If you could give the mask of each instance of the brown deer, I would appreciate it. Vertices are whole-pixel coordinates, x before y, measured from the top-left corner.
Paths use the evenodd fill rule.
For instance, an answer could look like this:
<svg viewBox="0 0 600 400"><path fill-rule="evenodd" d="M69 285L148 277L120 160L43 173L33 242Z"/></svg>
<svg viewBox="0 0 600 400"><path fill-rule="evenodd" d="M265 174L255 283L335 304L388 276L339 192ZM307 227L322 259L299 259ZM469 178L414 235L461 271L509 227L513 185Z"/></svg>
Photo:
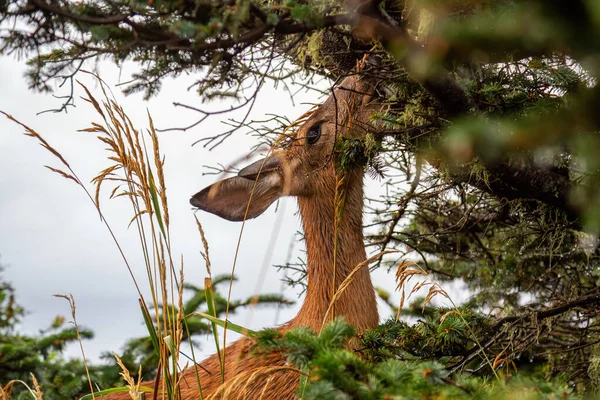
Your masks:
<svg viewBox="0 0 600 400"><path fill-rule="evenodd" d="M306 241L308 282L305 301L296 317L279 328L282 332L298 326L307 326L319 332L326 317L334 291L354 269L366 259L362 230L363 196L363 168L357 167L345 173L343 185L339 184L339 173L336 173L334 144L341 136L364 135L370 125L369 117L378 107L372 103L374 88L368 80L352 76L343 80L328 99L305 119L291 139L291 144L267 157L240 170L237 176L216 183L195 194L190 200L192 205L232 221L240 221L261 215L274 201L283 196L297 196ZM286 367L284 357L278 354L248 356L253 340L244 337L225 348L225 381L223 385L219 360L216 354L203 361L200 368L189 368L183 371L181 378L181 399L188 400L200 398L196 375L198 370L204 398L257 399L294 399L299 383L298 372ZM367 268L360 268L344 291L336 300L334 305L335 317L341 316L359 331L376 327L378 323L378 314L375 294ZM341 185L344 189L343 212L336 225L336 193ZM106 397L114 400L127 398L125 393ZM153 387L153 382L143 384Z"/></svg>

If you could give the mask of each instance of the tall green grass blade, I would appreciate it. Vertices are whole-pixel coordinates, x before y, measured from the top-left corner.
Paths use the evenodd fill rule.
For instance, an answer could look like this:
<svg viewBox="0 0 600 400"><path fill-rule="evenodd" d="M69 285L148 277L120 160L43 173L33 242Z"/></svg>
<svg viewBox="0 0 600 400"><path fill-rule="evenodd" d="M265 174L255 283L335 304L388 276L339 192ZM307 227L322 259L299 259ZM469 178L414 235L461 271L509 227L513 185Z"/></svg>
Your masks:
<svg viewBox="0 0 600 400"><path fill-rule="evenodd" d="M240 325L235 324L229 321L227 321L226 329L240 334L249 337L256 336L257 332L244 327ZM225 327L225 321L202 312L196 312L192 314L196 314L202 317L207 319L218 326Z"/></svg>
<svg viewBox="0 0 600 400"><path fill-rule="evenodd" d="M159 357L161 356L159 339L150 315L149 311L144 303L139 298L140 307L141 307L144 320L147 330L148 330L151 341L156 352ZM171 382L169 378L168 369L169 368L165 368L164 378L163 378L166 384L168 395L169 393L169 398L173 398L173 390Z"/></svg>
<svg viewBox="0 0 600 400"><path fill-rule="evenodd" d="M177 362L177 357L172 356L175 355L178 351L176 348L175 344L171 335L168 335L163 338L163 343L165 344L171 355L172 367L171 365L173 377L172 377L174 382L178 382L177 373L178 375ZM179 385L175 385L175 388L179 393L180 389ZM179 399L182 396L178 396ZM174 398L176 397L171 397Z"/></svg>
<svg viewBox="0 0 600 400"><path fill-rule="evenodd" d="M299 392L301 396L301 398L304 394L308 381L308 379L310 375L310 371L308 367L305 367L301 370L307 374L304 374L300 375L300 379Z"/></svg>
<svg viewBox="0 0 600 400"><path fill-rule="evenodd" d="M130 387L120 387L116 388L111 388L96 392L92 394L91 393L83 396L78 400L91 400L95 398L97 399L99 398L101 399L103 395L107 395L115 393L124 392L128 392ZM140 392L152 392L153 390L151 387L140 386L139 389Z"/></svg>
<svg viewBox="0 0 600 400"><path fill-rule="evenodd" d="M140 298L139 302L142 312L143 318L154 348L158 355L160 355L160 349L158 337L152 321L150 316L149 311L144 303Z"/></svg>
<svg viewBox="0 0 600 400"><path fill-rule="evenodd" d="M163 337L163 340L170 352L170 354L175 354L176 352L175 345L171 336L170 335Z"/></svg>
<svg viewBox="0 0 600 400"><path fill-rule="evenodd" d="M153 176L152 172L149 169L149 180L150 192L153 206L157 220L163 236L166 240L166 232L159 203L158 195Z"/></svg>
<svg viewBox="0 0 600 400"><path fill-rule="evenodd" d="M205 278L205 283L204 287L206 303L207 305L209 314L216 319L216 310L212 286L212 278ZM222 382L224 382L224 364L222 359L222 355L220 349L217 327L216 322L211 321L212 328L214 340L216 347L216 351L218 356L220 367Z"/></svg>
<svg viewBox="0 0 600 400"><path fill-rule="evenodd" d="M194 352L194 347L190 340L190 347L192 358L191 356L191 361L194 363L193 366L195 374L197 385L199 392L200 400L204 400L204 398L198 370L198 366L196 360L196 358ZM185 330L186 328L187 337L191 337L188 323L186 318L183 319ZM200 367L204 369L201 365Z"/></svg>

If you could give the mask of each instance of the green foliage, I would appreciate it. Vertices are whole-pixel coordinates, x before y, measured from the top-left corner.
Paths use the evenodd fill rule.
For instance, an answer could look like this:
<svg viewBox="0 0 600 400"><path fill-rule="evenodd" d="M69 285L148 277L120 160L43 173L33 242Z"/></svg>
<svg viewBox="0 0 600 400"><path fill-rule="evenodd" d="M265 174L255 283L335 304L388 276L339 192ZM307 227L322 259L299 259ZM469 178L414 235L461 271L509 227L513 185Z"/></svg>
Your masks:
<svg viewBox="0 0 600 400"><path fill-rule="evenodd" d="M41 330L38 336L26 336L15 332L15 325L19 318L23 316L23 310L15 301L14 291L8 283L0 281L0 294L6 294L6 299L11 298L10 302L4 302L0 308L0 321L6 322L0 331L0 385L4 386L12 380L20 380L31 383L30 374L34 374L42 389L45 400L57 400L77 398L90 392L90 388L84 363L79 359L66 359L62 354L67 344L77 342L77 333L73 327L64 328L65 317L57 317L47 329ZM129 340L120 355L123 364L131 371L137 371L141 365L143 377L153 376L157 373L158 356L150 338L146 336ZM122 385L121 369L116 362L112 352L102 354L103 364L88 364L89 372L95 387L104 389ZM251 304L261 306L274 304L286 306L293 303L276 294L265 294L258 297L231 301L230 312ZM188 284L186 288L191 294L184 305L186 315L199 310L205 311L204 289ZM183 338L189 341L196 337L210 332L209 324L196 315L191 315L187 318L189 330ZM214 291L217 316L224 315L226 301L219 292ZM12 392L16 399L29 395L24 386L14 384ZM89 330L80 330L81 339L93 339L93 333ZM215 286L229 281L229 276L219 276L214 279ZM186 352L185 346L181 349Z"/></svg>
<svg viewBox="0 0 600 400"><path fill-rule="evenodd" d="M75 394L84 392L89 389L83 363L79 361L68 361L63 359L61 354L67 344L77 341L77 334L73 328L63 326L65 321L63 317L57 317L48 328L41 330L37 336L25 336L16 332L16 325L24 315L24 310L16 301L14 290L8 282L0 279L0 385L4 385L15 378L31 383L30 372L43 382L48 383L46 399L57 399L72 398ZM90 330L83 330L79 332L82 337L88 339L94 337ZM25 391L24 387L16 384L12 392L17 394Z"/></svg>
<svg viewBox="0 0 600 400"><path fill-rule="evenodd" d="M410 361L399 359L397 354L385 354L381 357L362 357L365 346L378 342L376 349L381 349L391 342L401 343L406 336L407 326L395 325L389 322L359 338L354 337L354 330L340 319L326 324L318 335L306 328L297 328L282 335L273 329L259 333L258 351L281 351L288 356L288 361L309 373L309 378L299 397L306 399L421 399L425 398L448 399L505 399L516 398L539 399L577 399L571 388L559 380L548 382L536 374L522 374L499 381L493 381L485 377L466 374L452 374L439 362L414 360ZM453 316L449 315L432 335L438 336L438 342L454 341L443 335L444 330L458 325L449 319ZM468 323L477 323L477 318L471 317Z"/></svg>
<svg viewBox="0 0 600 400"><path fill-rule="evenodd" d="M378 156L381 149L381 143L375 139L372 134L367 134L364 139L349 138L341 137L336 143L336 168L340 171L348 171L356 167L366 168L367 173L374 177L376 176L383 177L382 167L382 163Z"/></svg>
<svg viewBox="0 0 600 400"><path fill-rule="evenodd" d="M24 28L0 35L0 54L36 48L45 49L29 63L30 69L27 74L31 86L44 91L51 91L48 79L58 76L71 76L80 70L83 60L99 56L110 56L115 63L120 64L128 60L134 60L145 66L139 72L134 74L132 83L124 90L128 93L143 91L147 98L158 93L163 77L180 75L185 69L205 69L208 77L197 83L197 91L207 98L218 97L225 89L236 88L229 96L247 85L253 74L265 66L263 59L249 62L242 71L234 58L242 58L255 49L252 38L260 39L269 31L276 28L281 31L292 30L299 24L317 27L323 23L322 8L291 0L283 4L262 4L245 0L222 2L200 1L196 2L167 0L147 1L118 0L86 3L59 2L37 11L28 8L26 2L14 2L0 13L0 23L10 23L11 20L25 18ZM44 32L39 40L31 37L29 30L39 23L41 28L35 34ZM54 7L65 7L65 12L53 16ZM82 38L86 43L83 47L75 43Z"/></svg>
<svg viewBox="0 0 600 400"><path fill-rule="evenodd" d="M26 336L14 332L15 326L11 323L4 332L0 333L0 384L4 385L13 380L21 380L31 383L30 373L34 375L44 387L45 399L61 399L72 398L89 392L89 386L84 364L81 360L67 360L61 355L67 344L77 342L77 333L73 327L63 328L64 318L58 316L48 329L41 330L37 336ZM108 366L96 366L91 368L91 372L99 385L106 385L111 386L120 380L117 368ZM94 336L90 330L80 330L80 334L83 339L90 339ZM16 384L13 388L13 394L25 393L25 388ZM5 309L0 311L0 316L5 317Z"/></svg>
<svg viewBox="0 0 600 400"><path fill-rule="evenodd" d="M416 357L420 359L428 359L447 360L474 348L477 344L474 339L485 336L494 324L494 320L483 316L467 308L450 309L446 308L432 309L424 319L420 319L414 324L410 325L402 321L389 320L374 330L365 332L362 336L361 353L369 360L381 361L389 357L411 359Z"/></svg>
<svg viewBox="0 0 600 400"><path fill-rule="evenodd" d="M184 284L184 288L190 295L183 305L184 312L186 316L187 328L183 330L183 341L192 342L181 346L182 351L189 357L189 344L199 345L192 338L208 334L212 331L210 322L195 312L209 314L204 288L189 284ZM159 354L155 350L150 337L146 336L129 340L124 346L124 350L120 356L125 366L131 371L136 371L141 364L143 376L152 376L156 375L159 358ZM273 305L282 306L288 306L294 303L279 294L263 294L258 296L240 300L233 299L230 303L228 310L232 313L251 304L255 304L260 307ZM230 275L218 275L212 281L216 316L219 317L225 315L228 300L216 289L221 285L229 283ZM112 353L105 353L102 357L106 360L113 360ZM175 306L171 305L170 315L176 315L178 310ZM162 309L158 319L163 320Z"/></svg>
<svg viewBox="0 0 600 400"><path fill-rule="evenodd" d="M14 290L10 284L0 280L0 335L7 334L11 332L24 314L23 308L18 305L15 300ZM3 268L2 264L0 264L0 273L2 272Z"/></svg>

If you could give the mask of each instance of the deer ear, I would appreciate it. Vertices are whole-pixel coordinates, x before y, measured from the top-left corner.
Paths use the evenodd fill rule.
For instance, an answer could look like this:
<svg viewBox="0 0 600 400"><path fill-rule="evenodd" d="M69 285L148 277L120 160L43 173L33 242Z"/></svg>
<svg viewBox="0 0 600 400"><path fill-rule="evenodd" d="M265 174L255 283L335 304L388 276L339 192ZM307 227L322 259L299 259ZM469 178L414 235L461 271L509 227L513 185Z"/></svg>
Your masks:
<svg viewBox="0 0 600 400"><path fill-rule="evenodd" d="M193 196L189 201L193 206L231 221L243 221L245 216L249 220L260 215L276 200L281 196L282 190L281 178L279 174L275 173L270 173L262 176L256 181L238 176L220 181L204 189Z"/></svg>

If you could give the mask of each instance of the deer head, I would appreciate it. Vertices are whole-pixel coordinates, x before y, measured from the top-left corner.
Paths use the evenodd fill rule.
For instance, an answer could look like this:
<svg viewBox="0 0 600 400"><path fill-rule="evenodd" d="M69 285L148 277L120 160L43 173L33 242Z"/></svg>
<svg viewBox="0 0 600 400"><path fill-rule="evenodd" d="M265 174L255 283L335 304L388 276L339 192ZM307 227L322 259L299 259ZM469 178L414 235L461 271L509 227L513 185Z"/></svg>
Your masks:
<svg viewBox="0 0 600 400"><path fill-rule="evenodd" d="M372 103L374 87L369 80L353 75L343 80L330 97L307 117L282 149L274 151L271 155L240 170L237 176L223 180L207 187L193 196L190 201L193 206L232 221L240 221L260 216L274 201L283 196L311 197L329 195L334 192L336 183L335 158L335 141L343 138L361 138L370 130L369 118L373 112L381 108ZM354 180L362 178L362 171L357 171L356 175L349 178Z"/></svg>

